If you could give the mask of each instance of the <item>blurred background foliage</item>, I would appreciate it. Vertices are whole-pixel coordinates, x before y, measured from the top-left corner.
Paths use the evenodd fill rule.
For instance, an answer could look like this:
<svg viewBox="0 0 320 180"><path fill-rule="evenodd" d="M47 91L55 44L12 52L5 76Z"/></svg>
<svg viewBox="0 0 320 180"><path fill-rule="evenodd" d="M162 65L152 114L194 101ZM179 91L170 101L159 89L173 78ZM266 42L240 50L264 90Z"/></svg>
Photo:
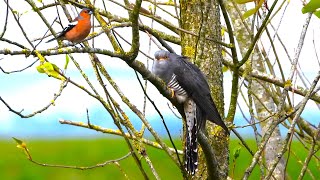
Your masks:
<svg viewBox="0 0 320 180"><path fill-rule="evenodd" d="M110 160L122 157L128 153L128 149L123 139L117 138L99 138L95 139L47 139L37 140L37 139L25 141L34 160L41 163L65 165L86 166L90 166ZM5 180L22 180L26 179L39 180L49 180L64 179L69 180L73 179L77 180L98 179L127 179L116 164L110 164L103 167L99 167L89 170L83 170L45 167L36 165L27 160L26 156L21 149L17 148L14 140L2 139L0 142L1 151L0 168L0 179ZM147 147L147 152L160 176L161 179L182 179L181 174L179 170L163 151L151 147ZM229 176L237 180L241 178L245 169L251 161L251 155L240 145L240 141L232 138L230 145L230 167ZM291 148L292 153L289 159L289 163L287 171L288 178L293 180L297 178L302 167L303 162L308 152L300 143L293 141ZM130 179L141 179L143 178L134 162L132 156L120 161L120 166ZM308 167L313 174L318 174L320 165L312 159ZM256 150L254 139L245 139L252 150ZM259 179L259 169L256 167L250 179ZM240 153L234 164L234 151L240 148ZM179 138L174 141L179 148L181 148L181 143ZM303 179L312 179L308 171ZM141 159L144 166L147 164Z"/></svg>

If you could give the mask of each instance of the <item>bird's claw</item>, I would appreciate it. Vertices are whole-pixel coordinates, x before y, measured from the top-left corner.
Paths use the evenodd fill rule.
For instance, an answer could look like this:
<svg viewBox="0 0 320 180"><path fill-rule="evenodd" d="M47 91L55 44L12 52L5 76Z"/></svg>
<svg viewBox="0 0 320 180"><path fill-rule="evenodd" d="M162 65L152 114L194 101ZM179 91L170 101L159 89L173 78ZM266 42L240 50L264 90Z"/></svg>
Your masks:
<svg viewBox="0 0 320 180"><path fill-rule="evenodd" d="M170 88L168 89L172 92L170 94L172 95L169 97L174 98L175 94L174 89Z"/></svg>

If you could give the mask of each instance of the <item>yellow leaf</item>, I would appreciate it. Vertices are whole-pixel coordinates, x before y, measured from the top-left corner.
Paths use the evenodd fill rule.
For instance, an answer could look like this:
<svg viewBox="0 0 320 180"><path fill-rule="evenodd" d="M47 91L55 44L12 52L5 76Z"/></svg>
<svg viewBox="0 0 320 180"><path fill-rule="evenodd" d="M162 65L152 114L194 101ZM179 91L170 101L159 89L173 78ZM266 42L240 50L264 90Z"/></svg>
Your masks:
<svg viewBox="0 0 320 180"><path fill-rule="evenodd" d="M23 150L27 148L26 143L16 138L12 137L15 141L16 141L17 145L16 147L20 149L24 149Z"/></svg>
<svg viewBox="0 0 320 180"><path fill-rule="evenodd" d="M20 145L24 143L25 144L23 141L18 139L14 137L12 137L18 145Z"/></svg>
<svg viewBox="0 0 320 180"><path fill-rule="evenodd" d="M69 63L70 58L69 57L67 53L66 56L66 60L64 68L64 70L66 70Z"/></svg>
<svg viewBox="0 0 320 180"><path fill-rule="evenodd" d="M45 62L42 64L41 62L39 66L37 66L37 71L40 73L46 73L48 76L56 78L56 79L65 80L65 78L64 77L60 75L59 71L60 71L59 67L54 64L53 64L49 62Z"/></svg>
<svg viewBox="0 0 320 180"><path fill-rule="evenodd" d="M16 147L20 149L25 149L26 148L26 144L24 143L20 144L22 145L18 144Z"/></svg>
<svg viewBox="0 0 320 180"><path fill-rule="evenodd" d="M49 62L45 62L43 65L44 69L47 71L54 71L54 69L53 64L52 64Z"/></svg>
<svg viewBox="0 0 320 180"><path fill-rule="evenodd" d="M254 9L251 9L247 11L243 14L243 18L245 19L256 13L258 10L257 8L252 8Z"/></svg>
<svg viewBox="0 0 320 180"><path fill-rule="evenodd" d="M284 85L284 88L287 88L292 86L292 81L291 80L287 80Z"/></svg>
<svg viewBox="0 0 320 180"><path fill-rule="evenodd" d="M225 36L224 35L226 31L226 28L223 27L221 30L221 36Z"/></svg>
<svg viewBox="0 0 320 180"><path fill-rule="evenodd" d="M32 158L27 147L26 143L21 140L18 139L14 137L12 137L18 145L17 144L17 148L22 149L27 156L28 159L32 160Z"/></svg>
<svg viewBox="0 0 320 180"><path fill-rule="evenodd" d="M256 0L235 0L236 3L240 4L244 4L250 2L254 2Z"/></svg>
<svg viewBox="0 0 320 180"><path fill-rule="evenodd" d="M40 73L45 73L45 72L42 65L40 65L36 67L37 71Z"/></svg>
<svg viewBox="0 0 320 180"><path fill-rule="evenodd" d="M48 76L56 78L57 79L64 80L66 79L57 72L55 71L49 71L47 72L46 72Z"/></svg>
<svg viewBox="0 0 320 180"><path fill-rule="evenodd" d="M259 0L259 1L255 8L251 9L247 11L243 14L243 18L245 19L256 13L261 7L265 0Z"/></svg>
<svg viewBox="0 0 320 180"><path fill-rule="evenodd" d="M222 50L222 56L225 57L226 57L226 51Z"/></svg>
<svg viewBox="0 0 320 180"><path fill-rule="evenodd" d="M54 107L55 105L55 101L53 100L51 100L51 103Z"/></svg>
<svg viewBox="0 0 320 180"><path fill-rule="evenodd" d="M54 64L52 64L52 66L54 70L55 71L59 72L60 70L58 66Z"/></svg>
<svg viewBox="0 0 320 180"><path fill-rule="evenodd" d="M36 55L39 59L41 63L45 62L45 60L44 56L43 56L36 50L34 51Z"/></svg>
<svg viewBox="0 0 320 180"><path fill-rule="evenodd" d="M223 66L222 69L223 72L227 72L229 69L227 66Z"/></svg>

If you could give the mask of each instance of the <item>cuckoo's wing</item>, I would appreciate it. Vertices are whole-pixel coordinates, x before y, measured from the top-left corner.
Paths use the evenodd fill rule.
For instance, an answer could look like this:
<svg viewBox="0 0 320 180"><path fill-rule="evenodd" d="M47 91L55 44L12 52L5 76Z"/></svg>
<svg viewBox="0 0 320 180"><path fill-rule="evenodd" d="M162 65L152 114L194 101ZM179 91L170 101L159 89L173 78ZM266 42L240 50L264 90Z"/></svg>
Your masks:
<svg viewBox="0 0 320 180"><path fill-rule="evenodd" d="M175 66L174 72L177 76L176 78L179 84L188 94L195 102L206 115L207 119L216 124L220 126L228 133L229 133L228 129L224 123L211 97L209 87L205 77L199 69L195 65L188 61L186 57L178 56L178 55L172 58L178 58L171 61L179 64Z"/></svg>

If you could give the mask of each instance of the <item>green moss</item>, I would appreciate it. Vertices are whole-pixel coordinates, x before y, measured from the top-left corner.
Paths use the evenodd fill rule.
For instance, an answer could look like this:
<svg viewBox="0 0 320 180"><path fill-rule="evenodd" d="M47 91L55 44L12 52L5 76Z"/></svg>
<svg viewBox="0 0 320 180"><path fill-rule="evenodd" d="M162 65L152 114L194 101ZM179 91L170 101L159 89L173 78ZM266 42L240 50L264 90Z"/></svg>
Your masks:
<svg viewBox="0 0 320 180"><path fill-rule="evenodd" d="M11 54L11 50L7 48L4 48L4 54L3 52L4 55Z"/></svg>
<svg viewBox="0 0 320 180"><path fill-rule="evenodd" d="M194 57L195 53L195 48L192 46L186 46L182 49L184 49L184 55L188 57Z"/></svg>

